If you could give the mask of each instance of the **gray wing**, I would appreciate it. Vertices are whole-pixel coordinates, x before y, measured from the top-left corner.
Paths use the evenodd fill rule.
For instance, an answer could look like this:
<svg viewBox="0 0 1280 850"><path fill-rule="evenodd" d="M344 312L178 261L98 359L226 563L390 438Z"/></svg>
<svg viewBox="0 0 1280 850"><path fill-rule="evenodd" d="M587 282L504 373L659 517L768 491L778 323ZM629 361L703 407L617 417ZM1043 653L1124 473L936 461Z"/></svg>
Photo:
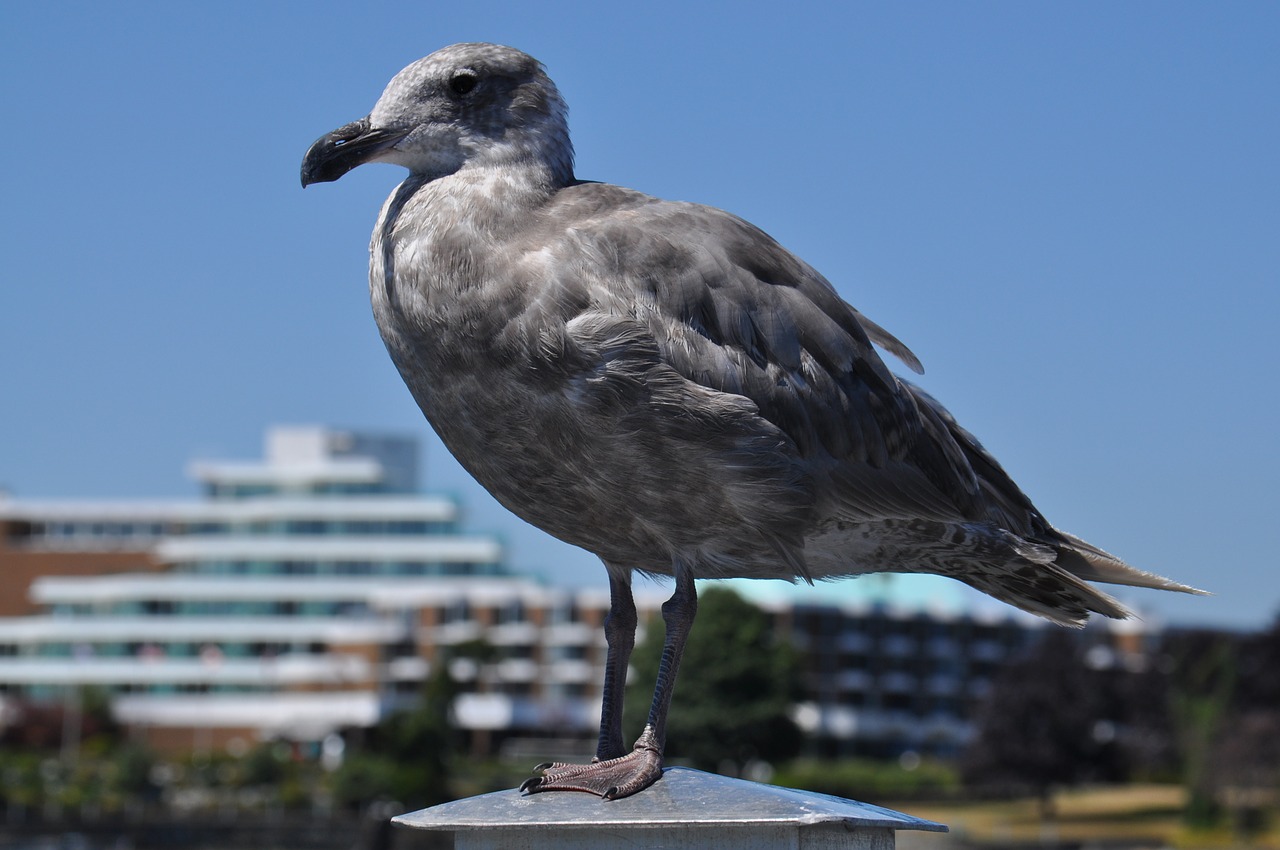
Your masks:
<svg viewBox="0 0 1280 850"><path fill-rule="evenodd" d="M553 218L573 221L561 250L579 259L574 274L592 292L590 300L613 312L630 314L647 328L664 360L683 377L702 386L751 399L762 417L785 432L819 477L830 478L832 496L850 516L923 518L953 521L990 520L1007 513L998 499L994 507L984 491L1012 491L1003 501L1018 509L1025 498L980 448L962 446L948 414L930 398L894 377L875 350L873 342L901 355L913 368L919 363L900 342L845 303L826 279L759 229L728 213L698 205L660 201L608 185L586 183L561 192ZM994 473L991 481L980 482L973 462ZM1025 519L1010 530L1027 530Z"/></svg>

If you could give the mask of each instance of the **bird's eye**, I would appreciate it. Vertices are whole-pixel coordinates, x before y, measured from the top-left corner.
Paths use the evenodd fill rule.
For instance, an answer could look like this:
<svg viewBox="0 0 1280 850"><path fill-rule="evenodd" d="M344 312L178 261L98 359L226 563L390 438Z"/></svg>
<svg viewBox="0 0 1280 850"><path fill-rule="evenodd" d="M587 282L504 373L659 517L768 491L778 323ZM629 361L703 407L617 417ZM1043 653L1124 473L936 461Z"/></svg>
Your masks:
<svg viewBox="0 0 1280 850"><path fill-rule="evenodd" d="M477 75L469 71L459 71L452 76L448 84L450 91L454 96L459 97L465 96L475 89L479 81Z"/></svg>

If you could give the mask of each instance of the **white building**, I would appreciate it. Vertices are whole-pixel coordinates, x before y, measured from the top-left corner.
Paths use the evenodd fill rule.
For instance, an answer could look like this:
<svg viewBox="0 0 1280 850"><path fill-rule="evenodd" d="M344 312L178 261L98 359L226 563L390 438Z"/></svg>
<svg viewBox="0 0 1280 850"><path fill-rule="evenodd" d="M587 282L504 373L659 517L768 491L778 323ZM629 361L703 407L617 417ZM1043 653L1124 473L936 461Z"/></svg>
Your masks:
<svg viewBox="0 0 1280 850"><path fill-rule="evenodd" d="M97 685L111 694L115 718L159 747L182 748L264 738L316 741L344 728L369 726L413 694L436 663L447 663L466 690L455 706L458 724L478 733L554 730L589 737L597 724L604 655L601 622L608 605L607 591L554 589L507 571L498 539L462 533L454 500L415 494L417 445L413 440L306 428L277 428L268 432L263 462L197 463L191 468L206 497L197 501L107 502L0 500L0 616L0 659L0 696L10 701L59 699L72 688Z"/></svg>

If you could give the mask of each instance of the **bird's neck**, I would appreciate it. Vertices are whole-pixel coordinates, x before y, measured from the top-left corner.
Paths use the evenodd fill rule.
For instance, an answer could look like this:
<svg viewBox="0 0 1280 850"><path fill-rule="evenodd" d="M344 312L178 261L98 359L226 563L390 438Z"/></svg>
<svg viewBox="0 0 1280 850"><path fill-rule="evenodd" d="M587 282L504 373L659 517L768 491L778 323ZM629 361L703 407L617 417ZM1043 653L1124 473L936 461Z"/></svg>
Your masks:
<svg viewBox="0 0 1280 850"><path fill-rule="evenodd" d="M464 168L452 174L431 180L409 178L396 193L403 201L399 210L386 210L398 220L384 220L383 225L390 224L395 233L426 235L430 238L450 239L452 233L465 232L472 245L495 245L512 237L529 224L536 211L545 205L564 185L551 169L539 166L504 166L500 168L478 166Z"/></svg>
<svg viewBox="0 0 1280 850"><path fill-rule="evenodd" d="M371 283L375 304L384 299L387 305L404 304L436 290L457 291L487 278L482 269L520 236L539 218L539 210L562 188L554 170L542 166L510 166L496 167L471 166L434 179L424 175L412 175L387 199L371 243Z"/></svg>

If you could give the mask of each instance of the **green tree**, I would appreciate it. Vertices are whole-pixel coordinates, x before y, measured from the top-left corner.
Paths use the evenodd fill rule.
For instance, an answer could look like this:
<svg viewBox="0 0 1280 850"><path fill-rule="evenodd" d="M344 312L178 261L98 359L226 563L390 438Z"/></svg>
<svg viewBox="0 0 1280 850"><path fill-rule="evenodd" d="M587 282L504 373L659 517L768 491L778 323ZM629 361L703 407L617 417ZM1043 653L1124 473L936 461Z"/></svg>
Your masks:
<svg viewBox="0 0 1280 850"><path fill-rule="evenodd" d="M768 616L728 588L711 586L700 592L699 611L681 663L667 727L667 756L704 769L717 770L727 761L742 765L753 760L778 761L796 756L802 743L802 734L789 715L800 691L796 654L790 645L777 639ZM637 737L646 718L659 665L664 634L661 617L651 619L644 641L635 649L626 697L626 719Z"/></svg>
<svg viewBox="0 0 1280 850"><path fill-rule="evenodd" d="M1212 632L1186 632L1170 642L1169 650L1174 662L1170 696L1170 704L1178 734L1183 766L1183 778L1189 794L1185 817L1192 826L1211 826L1216 824L1221 815L1212 763L1213 750L1230 712L1238 680L1239 641L1233 636Z"/></svg>
<svg viewBox="0 0 1280 850"><path fill-rule="evenodd" d="M1243 844L1250 844L1265 827L1280 788L1280 620L1268 630L1257 634L1242 636L1230 642L1231 653L1217 663L1219 668L1233 673L1229 680L1230 704L1218 704L1217 727L1207 730L1214 735L1203 755L1200 789L1209 799L1196 801L1213 813L1229 814L1238 839Z"/></svg>
<svg viewBox="0 0 1280 850"><path fill-rule="evenodd" d="M1056 630L1048 631L1028 655L1004 668L975 717L977 733L962 758L961 770L967 785L1030 791L1040 799L1042 817L1052 817L1052 793L1055 787L1114 778L1117 748L1109 736L1097 734L1105 700L1102 678L1083 663L1079 643L1070 632Z"/></svg>
<svg viewBox="0 0 1280 850"><path fill-rule="evenodd" d="M340 802L350 805L358 805L380 798L391 798L408 807L419 808L452 800L449 773L452 760L457 750L457 735L452 723L451 709L458 690L448 671L448 663L438 663L424 684L417 705L411 709L394 713L370 730L363 745L346 760L335 776L335 795Z"/></svg>

